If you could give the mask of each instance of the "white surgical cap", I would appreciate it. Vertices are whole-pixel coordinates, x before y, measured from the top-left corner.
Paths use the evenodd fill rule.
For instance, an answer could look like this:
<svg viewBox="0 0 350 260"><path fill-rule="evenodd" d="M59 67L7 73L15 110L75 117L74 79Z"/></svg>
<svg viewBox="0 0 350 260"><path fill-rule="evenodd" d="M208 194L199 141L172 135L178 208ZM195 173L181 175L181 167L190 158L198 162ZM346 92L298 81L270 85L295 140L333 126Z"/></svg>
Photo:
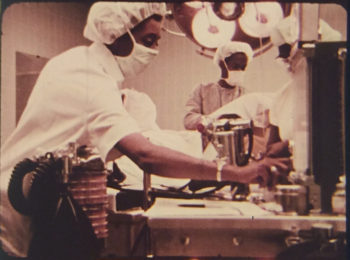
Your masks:
<svg viewBox="0 0 350 260"><path fill-rule="evenodd" d="M235 53L240 52L242 52L246 54L248 61L248 63L252 60L253 56L253 51L251 47L248 43L236 41L230 41L219 46L216 51L213 60L214 64L215 64L219 65L220 61L221 61Z"/></svg>
<svg viewBox="0 0 350 260"><path fill-rule="evenodd" d="M164 16L166 12L166 8L165 3L139 2L96 2L91 7L87 18L87 22L84 31L84 37L94 42L101 42L107 44L111 44L119 37L127 32L126 28L131 29L141 22L154 14L158 14Z"/></svg>
<svg viewBox="0 0 350 260"><path fill-rule="evenodd" d="M279 46L284 44L286 43L291 45L298 40L298 26L296 18L293 16L288 16L288 17L279 22L277 26L271 30L270 35L271 41L275 46Z"/></svg>

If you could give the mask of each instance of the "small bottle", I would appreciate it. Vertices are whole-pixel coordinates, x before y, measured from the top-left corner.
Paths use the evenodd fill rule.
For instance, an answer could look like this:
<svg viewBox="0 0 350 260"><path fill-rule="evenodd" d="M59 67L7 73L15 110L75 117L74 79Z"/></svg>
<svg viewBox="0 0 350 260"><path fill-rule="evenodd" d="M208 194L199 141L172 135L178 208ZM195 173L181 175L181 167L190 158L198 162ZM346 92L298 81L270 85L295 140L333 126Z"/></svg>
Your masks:
<svg viewBox="0 0 350 260"><path fill-rule="evenodd" d="M345 215L346 211L346 202L345 175L344 175L339 178L340 182L336 184L336 190L333 195L332 198L332 203L333 213L339 214L341 215Z"/></svg>

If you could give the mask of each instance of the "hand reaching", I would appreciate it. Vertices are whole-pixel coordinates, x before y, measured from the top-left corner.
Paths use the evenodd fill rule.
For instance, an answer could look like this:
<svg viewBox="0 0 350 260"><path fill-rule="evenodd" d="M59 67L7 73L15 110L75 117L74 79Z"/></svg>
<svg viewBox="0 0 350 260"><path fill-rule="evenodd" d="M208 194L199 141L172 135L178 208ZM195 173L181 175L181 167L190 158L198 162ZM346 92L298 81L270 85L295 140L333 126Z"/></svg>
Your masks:
<svg viewBox="0 0 350 260"><path fill-rule="evenodd" d="M269 157L274 158L289 157L292 155L290 151L289 150L289 141L280 141L282 142L277 142L272 144L267 147L266 156Z"/></svg>
<svg viewBox="0 0 350 260"><path fill-rule="evenodd" d="M242 173L242 177L241 182L246 183L252 183L257 182L263 187L268 186L266 187L270 188L274 187L277 183L281 183L288 174L288 173L292 168L292 161L288 158L274 158L266 157L258 162L254 161L247 166L241 167Z"/></svg>

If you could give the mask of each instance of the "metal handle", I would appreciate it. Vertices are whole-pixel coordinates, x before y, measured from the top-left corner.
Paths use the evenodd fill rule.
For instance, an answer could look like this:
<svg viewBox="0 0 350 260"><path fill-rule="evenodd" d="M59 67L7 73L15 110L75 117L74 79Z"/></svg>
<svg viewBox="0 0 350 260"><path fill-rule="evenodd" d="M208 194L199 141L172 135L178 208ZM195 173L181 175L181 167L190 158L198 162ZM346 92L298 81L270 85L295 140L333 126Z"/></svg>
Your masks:
<svg viewBox="0 0 350 260"><path fill-rule="evenodd" d="M243 132L242 138L244 138L247 134L249 138L248 148L246 152L245 151L241 152L240 149L240 144L239 140L235 140L236 159L237 163L238 166L242 166L247 164L249 159L250 158L253 146L253 132L251 128L249 128L242 130ZM245 153L242 155L240 154ZM238 135L237 136L238 138Z"/></svg>
<svg viewBox="0 0 350 260"><path fill-rule="evenodd" d="M150 193L151 189L151 174L144 172L143 181L143 202L142 206L143 210L147 210L150 207L151 203Z"/></svg>

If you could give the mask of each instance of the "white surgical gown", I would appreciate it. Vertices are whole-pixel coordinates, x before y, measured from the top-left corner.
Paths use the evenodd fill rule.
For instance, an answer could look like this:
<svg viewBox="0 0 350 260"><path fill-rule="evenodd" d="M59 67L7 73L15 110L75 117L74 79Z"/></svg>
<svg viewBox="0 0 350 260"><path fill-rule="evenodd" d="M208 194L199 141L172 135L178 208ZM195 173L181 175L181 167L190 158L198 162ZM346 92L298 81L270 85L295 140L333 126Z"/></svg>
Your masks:
<svg viewBox="0 0 350 260"><path fill-rule="evenodd" d="M14 166L24 158L30 158L34 155L43 155L47 152L53 152L64 147L70 142L76 142L80 145L88 145L96 148L102 159L106 158L107 154L118 141L127 135L139 131L136 121L128 114L123 106L118 84L124 79L113 56L105 46L95 43L88 47L84 46L76 47L65 52L50 60L44 68L39 77L16 129L2 147L1 152L1 196L0 221L1 229L0 236L3 249L11 255L20 256L25 256L27 252L31 235L30 226L30 219L16 212L9 203L7 195L8 182Z"/></svg>

